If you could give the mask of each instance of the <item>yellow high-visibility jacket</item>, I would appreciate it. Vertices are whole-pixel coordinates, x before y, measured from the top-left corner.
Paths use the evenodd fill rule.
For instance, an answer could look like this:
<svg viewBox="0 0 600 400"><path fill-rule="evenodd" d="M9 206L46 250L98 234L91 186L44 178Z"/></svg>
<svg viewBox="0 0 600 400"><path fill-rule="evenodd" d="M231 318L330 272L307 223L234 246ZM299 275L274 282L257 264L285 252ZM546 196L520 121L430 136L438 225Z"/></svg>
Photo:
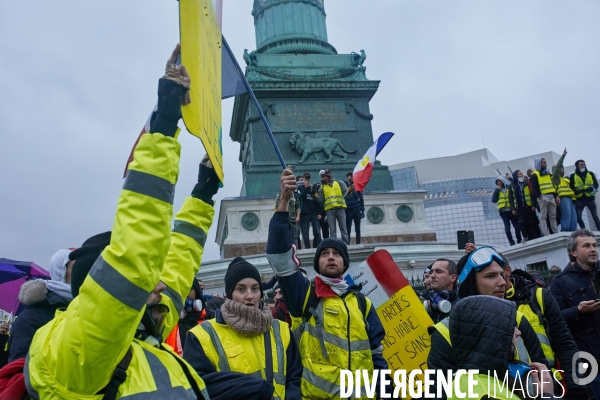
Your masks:
<svg viewBox="0 0 600 400"><path fill-rule="evenodd" d="M204 382L190 366L167 347L157 348L134 338L150 293L160 279L167 287L161 301L170 307L164 334L165 338L178 320L178 316L201 261L206 234L212 222L214 211L212 207L198 199L188 198L176 217L175 226L170 235L174 187L178 177L180 145L176 139L155 133L142 135L135 152L119 200L110 244L101 254L80 289L80 293L64 312L59 312L52 321L37 331L32 343L25 368L25 380L30 397L46 399L102 399L103 395L98 393L109 383L117 365L130 347L133 354L126 379L119 387L118 398L166 398L193 399L197 398L183 368L187 368L189 377L207 399Z"/></svg>

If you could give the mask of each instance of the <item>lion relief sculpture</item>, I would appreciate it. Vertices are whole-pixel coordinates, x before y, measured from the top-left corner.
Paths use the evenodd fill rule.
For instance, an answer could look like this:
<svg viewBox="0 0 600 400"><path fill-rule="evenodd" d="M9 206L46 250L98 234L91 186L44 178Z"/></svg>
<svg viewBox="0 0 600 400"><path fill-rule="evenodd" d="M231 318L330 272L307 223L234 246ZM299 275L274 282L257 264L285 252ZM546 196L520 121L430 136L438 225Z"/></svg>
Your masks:
<svg viewBox="0 0 600 400"><path fill-rule="evenodd" d="M347 150L338 139L327 137L317 137L313 138L302 132L295 132L290 135L289 143L296 152L301 155L300 163L305 162L311 154L314 161L319 161L317 154L322 151L325 153L326 158L325 162L331 162L334 154L345 160L347 159L347 154L356 152L356 150Z"/></svg>

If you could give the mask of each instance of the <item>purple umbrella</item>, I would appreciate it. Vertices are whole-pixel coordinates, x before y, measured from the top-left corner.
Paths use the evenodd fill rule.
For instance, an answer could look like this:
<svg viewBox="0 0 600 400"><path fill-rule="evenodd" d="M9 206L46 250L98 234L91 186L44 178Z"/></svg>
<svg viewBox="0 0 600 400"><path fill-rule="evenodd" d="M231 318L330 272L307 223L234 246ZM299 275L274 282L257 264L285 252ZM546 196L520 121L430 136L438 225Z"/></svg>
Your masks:
<svg viewBox="0 0 600 400"><path fill-rule="evenodd" d="M50 279L49 272L32 262L28 262L18 261L0 258L0 309L10 312L16 315L20 312L22 307L17 308L18 302L18 295L22 284L29 280L36 279Z"/></svg>

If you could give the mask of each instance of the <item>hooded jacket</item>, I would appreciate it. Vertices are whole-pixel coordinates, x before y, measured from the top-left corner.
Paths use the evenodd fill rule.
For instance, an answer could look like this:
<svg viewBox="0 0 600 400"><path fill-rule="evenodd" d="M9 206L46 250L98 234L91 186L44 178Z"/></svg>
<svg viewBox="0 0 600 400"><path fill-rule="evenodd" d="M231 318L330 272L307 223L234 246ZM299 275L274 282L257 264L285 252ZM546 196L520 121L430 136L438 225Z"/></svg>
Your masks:
<svg viewBox="0 0 600 400"><path fill-rule="evenodd" d="M525 200L524 193L524 188L528 187L528 182L529 180L527 176L524 176L523 182L519 182L518 177L518 170L513 173L513 179L511 183L511 187L512 189L509 195L509 201L513 209L524 209L528 207ZM533 196L530 196L534 201Z"/></svg>
<svg viewBox="0 0 600 400"><path fill-rule="evenodd" d="M510 199L511 182L503 176L499 176L495 182L499 180L503 183L504 187L501 189L496 188L492 196L492 203L499 203L500 193L503 193L506 197L508 202ZM513 205L509 202L509 207L505 208L499 209L499 212L507 211L511 211L514 209Z"/></svg>
<svg viewBox="0 0 600 400"><path fill-rule="evenodd" d="M15 321L9 341L9 362L26 357L32 342L34 336L38 329L45 325L54 318L55 313L57 309L67 307L72 299L70 291L70 285L61 282L40 280L35 280L24 283L21 287L18 300L27 307L19 316ZM63 290L59 290L62 286Z"/></svg>

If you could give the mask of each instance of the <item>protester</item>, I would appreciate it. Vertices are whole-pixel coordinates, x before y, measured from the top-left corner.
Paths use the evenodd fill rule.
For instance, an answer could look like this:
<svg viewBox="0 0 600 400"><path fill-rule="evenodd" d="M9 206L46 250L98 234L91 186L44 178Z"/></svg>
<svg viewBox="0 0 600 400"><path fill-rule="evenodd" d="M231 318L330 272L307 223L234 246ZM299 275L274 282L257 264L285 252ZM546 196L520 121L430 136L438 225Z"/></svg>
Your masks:
<svg viewBox="0 0 600 400"><path fill-rule="evenodd" d="M426 309L433 322L437 323L447 317L450 312L451 307L454 306L459 299L457 281L457 265L452 261L444 258L440 258L430 265L427 269L429 271L428 283L430 287L425 295L426 301Z"/></svg>
<svg viewBox="0 0 600 400"><path fill-rule="evenodd" d="M184 350L184 357L204 380L211 399L230 399L239 398L262 399L300 399L300 384L302 368L296 343L293 339L289 326L283 322L273 319L270 310L260 304L263 294L260 284L260 275L257 268L241 257L236 257L229 265L225 277L225 288L228 299L216 313L216 318L204 322L190 331ZM280 202L287 203L285 192ZM288 222L287 213L284 219Z"/></svg>
<svg viewBox="0 0 600 400"><path fill-rule="evenodd" d="M324 203L319 196L319 192L317 192L316 198L319 209L319 213L320 217L319 221L322 235L322 239L329 238L329 225L326 212L324 208ZM325 170L322 170L319 172L321 181L321 187L327 183L325 176Z"/></svg>
<svg viewBox="0 0 600 400"><path fill-rule="evenodd" d="M346 202L344 196L349 192L346 184L342 181L333 180L331 172L325 169L325 180L318 193L320 201L323 205L326 213L329 226L329 237L334 239L337 238L336 227L336 221L341 233L342 242L349 245L349 238L347 229L345 209L347 208Z"/></svg>
<svg viewBox="0 0 600 400"><path fill-rule="evenodd" d="M540 209L541 231L544 236L550 235L547 221L549 220L551 229L553 233L558 233L556 213L556 209L560 202L556 189L552 183L551 174L548 172L546 160L543 158L536 158L534 163L535 167L530 180L533 195L537 200Z"/></svg>
<svg viewBox="0 0 600 400"><path fill-rule="evenodd" d="M596 360L600 360L600 301L598 301L600 290L600 267L598 263L597 240L589 230L581 229L571 233L567 245L567 249L570 262L552 282L550 289L560 308L564 319L570 330L579 350L591 354ZM588 391L600 400L600 374L588 386Z"/></svg>
<svg viewBox="0 0 600 400"><path fill-rule="evenodd" d="M506 299L515 302L518 311L522 313L536 333L548 364L553 370L559 369L557 361L560 361L560 367L564 372L563 376L570 399L587 399L587 390L574 382L573 377L572 360L577 351L577 347L555 299L549 291L539 286L537 281L529 273L518 269L512 270L506 257L502 256L506 263L505 271L506 289ZM558 388L557 394L561 393L562 389Z"/></svg>
<svg viewBox="0 0 600 400"><path fill-rule="evenodd" d="M497 203L497 207L501 218L502 218L505 228L505 234L511 246L516 245L512 235L510 227L511 223L512 223L517 239L517 243L521 243L522 238L518 220L517 213L510 201L511 192L512 190L509 181L501 176L496 179L496 188L492 196L492 202Z"/></svg>
<svg viewBox="0 0 600 400"><path fill-rule="evenodd" d="M185 346L186 333L201 322L201 318L203 313L205 314L205 306L202 297L202 290L199 285L198 281L194 278L192 287L185 301L183 309L181 310L180 317L178 324L178 328L180 339L180 343L182 350Z"/></svg>
<svg viewBox="0 0 600 400"><path fill-rule="evenodd" d="M299 197L297 192L294 191L292 199L290 200L289 211L288 209L290 223L292 227L294 238L294 242L299 250L300 248L298 227L297 225L300 220L301 210L301 206ZM278 205L280 201L281 193L280 191L276 197L274 210L277 210Z"/></svg>
<svg viewBox="0 0 600 400"><path fill-rule="evenodd" d="M557 191L557 193L560 199L559 209L560 213L560 223L562 232L571 232L577 230L577 216L575 207L573 202L575 199L575 195L570 186L570 178L565 178L563 163L567 152L566 148L563 152L556 165L552 167L552 181Z"/></svg>
<svg viewBox="0 0 600 400"><path fill-rule="evenodd" d="M506 292L506 283L504 275L506 264L505 260L492 247L480 247L461 258L457 266L459 276L457 280L460 284L458 294L461 299L473 296L485 295L503 299ZM428 368L457 371L457 365L450 338L448 329L451 318L443 320L429 329L431 336L431 347L427 362ZM521 333L517 350L518 359L525 363L532 361L546 365L547 361L541 348L540 343L534 330L523 314L519 312L516 316L517 327Z"/></svg>
<svg viewBox="0 0 600 400"><path fill-rule="evenodd" d="M424 285L426 290L430 290L431 288L431 268L430 270L431 265L424 270L423 281L423 285Z"/></svg>
<svg viewBox="0 0 600 400"><path fill-rule="evenodd" d="M531 195L528 177L523 174L521 170L516 170L513 174L513 179L511 185L511 190L509 193L509 201L514 210L513 214L516 212L518 222L524 241L535 239L540 237L539 222L536 212L536 208L534 203L535 199Z"/></svg>
<svg viewBox="0 0 600 400"><path fill-rule="evenodd" d="M320 224L321 215L319 213L319 205L316 199L320 185L317 183L310 185L311 174L305 173L303 177L304 185L299 188L299 197L301 206L300 221L300 228L302 235L302 239L305 249L316 248L321 241ZM309 235L309 227L312 226L313 238L312 247Z"/></svg>
<svg viewBox="0 0 600 400"><path fill-rule="evenodd" d="M292 323L288 307L283 296L281 289L277 284L274 289L274 294L275 304L273 308L271 309L273 317L281 321L286 322L291 327Z"/></svg>
<svg viewBox="0 0 600 400"><path fill-rule="evenodd" d="M283 171L281 179L282 198L278 210L271 219L267 244L267 257L276 274L292 319L293 332L299 341L299 348L303 366L301 394L302 398L319 399L340 398L340 373L341 369L366 370L371 375L374 369L381 370L387 368L387 363L382 354L382 341L385 335L384 329L370 300L360 293L360 287L348 284L342 277L349 266L349 258L346 245L340 240L328 238L322 241L315 253L313 265L318 277L309 282L298 269L299 262L295 255L290 224L287 219L287 200L291 198L294 187L294 176L288 171ZM328 341L323 339L326 334Z"/></svg>
<svg viewBox="0 0 600 400"><path fill-rule="evenodd" d="M207 302L206 306L207 314L206 318L207 320L216 318L216 311L220 309L222 305L225 301L225 299L220 297L213 297L212 299Z"/></svg>
<svg viewBox="0 0 600 400"><path fill-rule="evenodd" d="M5 321L0 324L0 369L5 366L8 362L9 354L8 346L9 332L10 327L8 322Z"/></svg>
<svg viewBox="0 0 600 400"><path fill-rule="evenodd" d="M175 218L173 231L169 233L172 215L173 190L179 173L179 145L177 124L181 116L180 104L188 104L189 78L184 66L174 67L180 51L178 45L167 63L167 74L159 82L157 111L151 122L150 133L140 135L118 203L112 236L101 235L105 242L79 248L72 270L71 287L74 298L68 308L39 330L33 340L25 368L25 378L29 395L33 398L148 398L153 397L187 399L208 398L203 381L189 365L160 343L172 330L179 318L179 312L201 262L204 242L214 215L212 196L218 191L219 181L207 157L199 167L198 182Z"/></svg>
<svg viewBox="0 0 600 400"><path fill-rule="evenodd" d="M582 218L582 214L585 207L587 207L592 216L593 219L596 226L596 230L600 230L600 219L598 218L597 209L595 201L596 194L598 190L599 185L597 180L595 174L587 170L586 165L584 160L579 160L575 163L576 171L570 175L570 186L574 193L576 198L575 204L577 216L577 218L580 228L585 229L585 224Z"/></svg>
<svg viewBox="0 0 600 400"><path fill-rule="evenodd" d="M7 362L26 357L34 336L38 329L45 325L54 318L56 310L67 307L73 298L71 291L71 273L73 262L68 258L72 250L64 249L57 252L51 257L49 268L51 280L33 280L26 282L21 286L19 294L19 301L27 307L19 316L14 323L8 345L10 354Z"/></svg>
<svg viewBox="0 0 600 400"><path fill-rule="evenodd" d="M361 244L361 232L360 228L361 224L361 219L365 218L365 212L363 196L362 192L353 190L346 196L346 223L348 235L350 239L352 224L354 221L356 240L356 244ZM347 180L346 184L349 188L353 187L353 178L352 180L353 173L349 171L346 175Z"/></svg>
<svg viewBox="0 0 600 400"><path fill-rule="evenodd" d="M553 381L545 365L533 362L525 364L517 358L517 350L521 333L515 323L518 314L514 303L490 296L473 296L459 302L450 314L449 335L455 356L457 369L478 370L479 374L474 377L475 385L472 391L476 399L553 398ZM452 386L457 387L464 393L469 393L470 379L466 373L456 378ZM535 371L529 375L524 372L517 377L516 371L528 364ZM448 399L455 399L456 388Z"/></svg>

